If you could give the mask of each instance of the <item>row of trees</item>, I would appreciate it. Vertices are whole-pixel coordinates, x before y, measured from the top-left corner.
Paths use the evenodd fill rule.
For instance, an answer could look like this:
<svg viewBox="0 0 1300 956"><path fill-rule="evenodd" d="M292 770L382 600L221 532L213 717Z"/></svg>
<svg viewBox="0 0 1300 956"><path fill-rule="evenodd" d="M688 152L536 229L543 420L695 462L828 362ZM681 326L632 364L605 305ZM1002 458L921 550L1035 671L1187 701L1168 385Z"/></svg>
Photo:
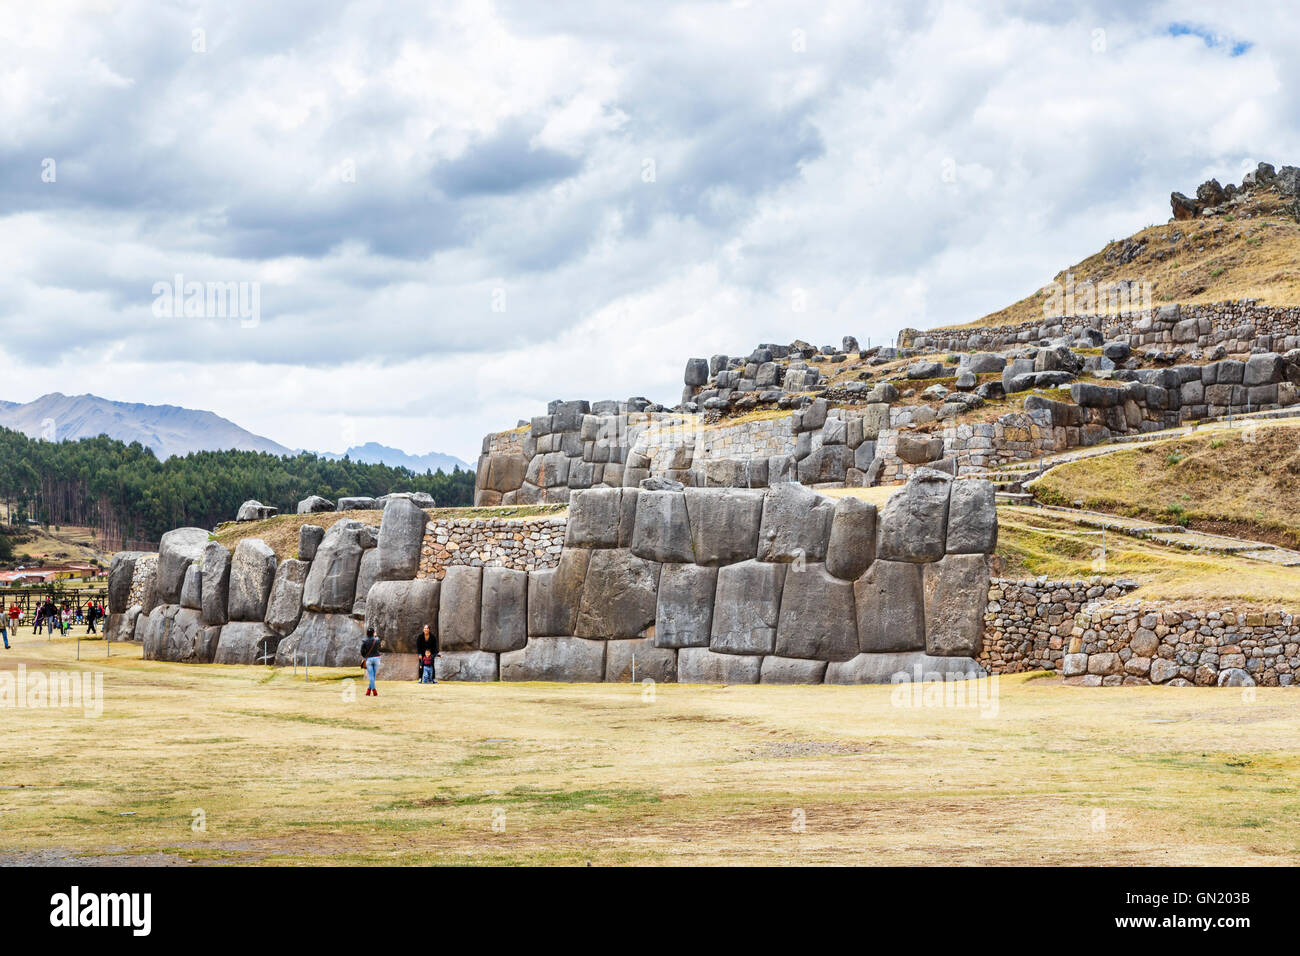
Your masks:
<svg viewBox="0 0 1300 956"><path fill-rule="evenodd" d="M343 496L377 496L400 491L427 492L442 506L471 505L475 475L469 471L414 473L406 469L342 459L335 461L305 453L291 458L257 452L200 452L159 462L151 450L137 442L127 445L106 436L54 443L32 439L22 433L0 428L0 499L5 500L11 520L35 519L43 524L94 526L109 542L157 541L165 531L182 526L210 527L233 518L240 504L249 498L292 512L298 501L314 493L333 499Z"/></svg>

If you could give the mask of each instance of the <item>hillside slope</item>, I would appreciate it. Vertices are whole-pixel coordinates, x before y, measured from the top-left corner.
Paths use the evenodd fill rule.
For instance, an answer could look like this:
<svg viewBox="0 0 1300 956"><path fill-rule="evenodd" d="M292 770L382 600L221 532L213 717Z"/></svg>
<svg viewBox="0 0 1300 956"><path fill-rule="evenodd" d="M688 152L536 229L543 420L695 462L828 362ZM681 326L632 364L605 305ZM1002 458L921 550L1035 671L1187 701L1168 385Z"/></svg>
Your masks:
<svg viewBox="0 0 1300 956"><path fill-rule="evenodd" d="M1171 303L1198 304L1250 298L1266 305L1292 305L1300 303L1300 223L1297 219L1295 196L1278 187L1262 188L1237 193L1234 199L1195 217L1149 226L1126 238L1111 241L1103 249L1058 273L1051 281L1064 287L1071 276L1075 285L1088 281L1099 287L1120 283L1148 283L1153 306ZM1064 313L1062 309L1052 307L1051 283L1011 305L974 321L947 328L1017 325ZM1098 312L1112 311L1098 306Z"/></svg>

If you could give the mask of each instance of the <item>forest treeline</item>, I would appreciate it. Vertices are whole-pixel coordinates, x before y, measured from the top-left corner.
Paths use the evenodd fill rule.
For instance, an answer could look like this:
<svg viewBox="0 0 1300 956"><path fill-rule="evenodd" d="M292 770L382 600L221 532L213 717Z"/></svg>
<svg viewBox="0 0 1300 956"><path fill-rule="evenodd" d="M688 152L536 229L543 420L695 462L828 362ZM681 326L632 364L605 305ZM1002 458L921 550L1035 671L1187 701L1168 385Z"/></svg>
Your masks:
<svg viewBox="0 0 1300 956"><path fill-rule="evenodd" d="M167 531L184 525L211 528L234 517L241 503L252 498L292 513L300 500L316 493L332 500L345 496L376 496L402 491L429 492L440 506L469 505L473 500L474 472L459 470L420 474L386 465L324 459L308 452L285 458L261 452L205 451L159 461L151 450L136 441L128 445L105 436L53 443L0 427L0 496L16 524L30 518L46 524L94 527L111 548L133 541L155 542Z"/></svg>

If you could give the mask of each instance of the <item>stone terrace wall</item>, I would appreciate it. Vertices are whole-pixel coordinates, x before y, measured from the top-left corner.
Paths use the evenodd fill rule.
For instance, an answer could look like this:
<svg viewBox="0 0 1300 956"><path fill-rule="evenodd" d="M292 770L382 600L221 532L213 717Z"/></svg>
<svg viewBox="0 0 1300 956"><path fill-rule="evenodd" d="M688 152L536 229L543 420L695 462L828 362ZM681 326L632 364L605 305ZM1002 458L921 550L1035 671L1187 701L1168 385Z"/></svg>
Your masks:
<svg viewBox="0 0 1300 956"><path fill-rule="evenodd" d="M556 567L530 571L501 566L446 565L442 578L420 576L428 517L408 500L390 501L378 531L346 518L329 529L304 527L299 559L280 562L260 540L246 539L232 554L199 529L181 529L164 536L154 588L160 602L149 611L132 607L146 658L200 663L309 662L318 666L355 666L365 626L374 626L385 641L385 675L414 677L416 637L428 623L440 640L439 672L444 679L610 681L651 678L657 681L740 683L857 683L887 681L898 672L982 675L973 658L983 643L983 612L997 527L993 485L922 470L878 514L875 506L854 498L832 499L789 482L770 490L695 488L681 490L591 489L574 492ZM110 589L128 579L125 560L110 579Z"/></svg>
<svg viewBox="0 0 1300 956"><path fill-rule="evenodd" d="M565 537L566 520L562 517L531 519L436 519L427 525L421 555L419 578L433 577L442 581L449 566L498 567L523 571L543 570L557 566Z"/></svg>
<svg viewBox="0 0 1300 956"><path fill-rule="evenodd" d="M1222 344L1229 353L1244 353L1256 348L1281 352L1300 347L1300 307L1263 306L1250 300L1186 306L1172 305L1159 307L1154 313L1132 312L1116 315L1074 315L1015 325L969 329L905 330L900 334L900 345L923 350L952 352L998 350L1039 343L1065 336L1078 338L1083 329L1099 329L1106 339L1124 341L1135 348L1142 346L1179 345L1204 349Z"/></svg>
<svg viewBox="0 0 1300 956"><path fill-rule="evenodd" d="M1145 602L1126 602L1114 600L1135 587L1132 582L1061 582L993 580L985 613L985 644L978 660L991 674L1043 669L1060 671L1066 683L1087 686L1162 684L1173 686L1292 686L1300 669L1300 621L1286 611L1209 610Z"/></svg>

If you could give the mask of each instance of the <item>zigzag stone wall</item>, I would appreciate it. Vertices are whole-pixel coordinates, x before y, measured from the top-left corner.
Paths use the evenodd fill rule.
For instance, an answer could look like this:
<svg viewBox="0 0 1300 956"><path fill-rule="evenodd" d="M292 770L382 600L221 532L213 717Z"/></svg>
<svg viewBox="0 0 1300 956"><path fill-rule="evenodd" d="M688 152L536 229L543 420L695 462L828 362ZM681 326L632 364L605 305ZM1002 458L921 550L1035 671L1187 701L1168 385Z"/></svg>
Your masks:
<svg viewBox="0 0 1300 956"><path fill-rule="evenodd" d="M413 677L415 640L427 622L441 640L440 675L446 679L608 681L851 683L884 681L921 663L926 673L983 674L973 658L981 652L989 579L988 560L997 539L992 485L922 469L881 510L856 498L833 499L788 481L769 489L588 489L574 492L557 566L530 572L507 567L447 566L442 580L419 575L427 516L408 501L390 502L377 532L356 521L340 521L326 534L306 526L299 559L280 561L259 540L245 540L232 554L196 528L165 535L157 562L155 607L123 606L128 588L113 601L117 581L127 581L128 561L116 562L110 578L111 627L121 634L130 619L149 659L227 663L311 661L316 666L356 666L365 625L374 625L386 643L385 675Z"/></svg>

